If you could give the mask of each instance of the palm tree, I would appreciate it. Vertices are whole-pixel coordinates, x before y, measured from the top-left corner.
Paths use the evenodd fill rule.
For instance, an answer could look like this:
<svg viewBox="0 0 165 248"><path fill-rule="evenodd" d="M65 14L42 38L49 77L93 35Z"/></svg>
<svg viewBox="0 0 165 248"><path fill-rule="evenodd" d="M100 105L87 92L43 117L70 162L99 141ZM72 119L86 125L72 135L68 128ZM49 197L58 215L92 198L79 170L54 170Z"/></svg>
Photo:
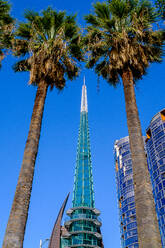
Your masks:
<svg viewBox="0 0 165 248"><path fill-rule="evenodd" d="M0 0L0 68L1 66L1 62L4 57L5 53L6 53L7 49L11 48L12 33L14 24L14 20L10 15L10 6L7 1Z"/></svg>
<svg viewBox="0 0 165 248"><path fill-rule="evenodd" d="M56 88L62 90L65 86L66 78L71 80L78 76L79 68L78 63L82 58L80 43L80 32L75 20L75 16L67 16L65 12L58 12L50 8L44 10L41 15L32 11L28 11L25 15L27 22L25 23L20 23L16 33L16 38L13 45L14 54L17 56L25 56L25 59L16 63L14 67L15 71L30 71L30 77L29 84L36 85L37 89L31 121L30 128L24 152L23 160L10 215L3 244L3 248L19 248L23 247L24 233L27 220L30 199L33 179L35 162L38 150L41 127L45 101L48 89L50 86L50 89Z"/></svg>
<svg viewBox="0 0 165 248"><path fill-rule="evenodd" d="M140 123L136 101L134 88L137 80L142 78L151 62L161 62L162 58L163 35L161 31L156 30L156 25L153 27L157 20L157 16L154 9L147 0L111 0L111 1L94 4L94 12L84 17L88 23L87 32L84 41L89 58L86 67L91 68L95 67L95 72L100 76L107 80L110 85L115 86L122 80L124 90L127 118L127 123L128 127L133 168L133 173L135 196L139 243L141 248L161 247L161 242L157 220L154 204L151 186L145 153Z"/></svg>

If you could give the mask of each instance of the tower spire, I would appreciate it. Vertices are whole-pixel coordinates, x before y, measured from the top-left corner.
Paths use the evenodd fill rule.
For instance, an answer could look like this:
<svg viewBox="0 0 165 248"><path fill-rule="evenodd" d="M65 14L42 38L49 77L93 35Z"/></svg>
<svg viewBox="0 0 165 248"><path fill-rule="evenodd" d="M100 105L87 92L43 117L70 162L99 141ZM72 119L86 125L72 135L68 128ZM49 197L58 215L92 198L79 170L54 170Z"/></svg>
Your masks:
<svg viewBox="0 0 165 248"><path fill-rule="evenodd" d="M83 80L85 86L85 74L84 76L84 82Z"/></svg>
<svg viewBox="0 0 165 248"><path fill-rule="evenodd" d="M81 108L80 119L80 123L79 138L78 143L77 158L76 162L75 179L74 186L73 203L73 207L82 206L90 207L94 207L94 200L93 183L92 170L91 157L90 146L89 137L88 122L88 118L87 97L87 91L85 83L85 79L82 88Z"/></svg>
<svg viewBox="0 0 165 248"><path fill-rule="evenodd" d="M92 168L91 157L89 136L88 123L87 95L87 92L84 78L84 83L82 87L81 109L80 116L80 124L77 154L75 174L74 181L74 187L72 207L67 211L67 215L70 217L64 224L67 231L62 238L62 242L64 242L64 247L63 245L60 247L66 248L70 247L71 248L86 248L84 247L93 248L103 248L101 230L100 231L101 223L98 218L100 211L95 208L94 197L93 185Z"/></svg>
<svg viewBox="0 0 165 248"><path fill-rule="evenodd" d="M85 83L85 75L84 78L84 83L82 87L82 91L81 104L81 112L88 112L87 97L87 91Z"/></svg>

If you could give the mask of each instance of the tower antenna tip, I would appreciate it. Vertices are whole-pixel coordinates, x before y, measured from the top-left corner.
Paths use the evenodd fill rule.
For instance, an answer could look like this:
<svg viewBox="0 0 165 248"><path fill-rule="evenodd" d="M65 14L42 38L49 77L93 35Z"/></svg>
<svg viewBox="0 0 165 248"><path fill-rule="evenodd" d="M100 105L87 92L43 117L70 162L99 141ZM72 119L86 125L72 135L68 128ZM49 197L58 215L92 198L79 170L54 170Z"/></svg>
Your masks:
<svg viewBox="0 0 165 248"><path fill-rule="evenodd" d="M85 84L85 74L84 76L84 86Z"/></svg>

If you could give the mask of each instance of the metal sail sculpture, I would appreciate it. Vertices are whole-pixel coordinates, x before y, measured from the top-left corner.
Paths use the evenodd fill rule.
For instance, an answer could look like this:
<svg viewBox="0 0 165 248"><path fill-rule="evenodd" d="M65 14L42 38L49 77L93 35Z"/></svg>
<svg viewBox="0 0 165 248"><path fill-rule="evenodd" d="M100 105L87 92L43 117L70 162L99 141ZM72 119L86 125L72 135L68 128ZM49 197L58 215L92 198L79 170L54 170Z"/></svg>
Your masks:
<svg viewBox="0 0 165 248"><path fill-rule="evenodd" d="M60 248L61 231L61 222L65 208L68 200L69 196L70 193L69 193L66 198L62 205L62 206L59 212L58 216L54 225L54 226L50 240L48 248Z"/></svg>

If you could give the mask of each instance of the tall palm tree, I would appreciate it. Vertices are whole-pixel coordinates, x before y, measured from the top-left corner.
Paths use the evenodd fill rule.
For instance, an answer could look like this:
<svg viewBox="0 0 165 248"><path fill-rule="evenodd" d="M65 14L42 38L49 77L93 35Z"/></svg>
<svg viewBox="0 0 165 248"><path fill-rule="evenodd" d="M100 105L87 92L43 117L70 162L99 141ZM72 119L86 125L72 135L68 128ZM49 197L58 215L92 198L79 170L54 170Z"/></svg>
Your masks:
<svg viewBox="0 0 165 248"><path fill-rule="evenodd" d="M154 204L151 186L145 153L144 146L135 95L134 87L138 79L141 79L151 62L161 62L162 58L163 35L161 31L156 30L156 24L153 29L153 26L156 22L157 17L153 8L148 0L111 0L111 1L94 4L94 13L89 14L85 18L88 24L86 36L84 40L89 57L87 65L88 68L95 67L95 72L100 76L107 80L110 85L115 86L122 80L125 97L127 120L130 141L130 145L133 167L133 173L136 209L138 229L138 233L140 248L157 248L161 247L161 242Z"/></svg>
<svg viewBox="0 0 165 248"><path fill-rule="evenodd" d="M10 6L8 2L9 1L6 1L0 0L0 68L1 66L1 62L4 57L7 50L7 49L11 48L12 33L14 25L14 20L10 15Z"/></svg>
<svg viewBox="0 0 165 248"><path fill-rule="evenodd" d="M13 45L14 54L17 56L25 56L25 60L20 60L14 67L15 71L30 71L30 77L29 84L38 86L31 120L30 128L24 152L24 156L15 194L3 244L3 248L19 248L23 247L24 233L27 219L33 179L35 162L38 150L39 141L45 100L47 94L48 88L53 89L54 87L61 90L65 87L66 78L71 80L78 76L79 69L78 62L82 59L82 55L80 45L80 32L75 20L75 16L67 16L65 12L58 12L50 8L44 10L41 15L32 11L28 11L25 15L27 22L25 23L20 23L16 33L16 38Z"/></svg>

